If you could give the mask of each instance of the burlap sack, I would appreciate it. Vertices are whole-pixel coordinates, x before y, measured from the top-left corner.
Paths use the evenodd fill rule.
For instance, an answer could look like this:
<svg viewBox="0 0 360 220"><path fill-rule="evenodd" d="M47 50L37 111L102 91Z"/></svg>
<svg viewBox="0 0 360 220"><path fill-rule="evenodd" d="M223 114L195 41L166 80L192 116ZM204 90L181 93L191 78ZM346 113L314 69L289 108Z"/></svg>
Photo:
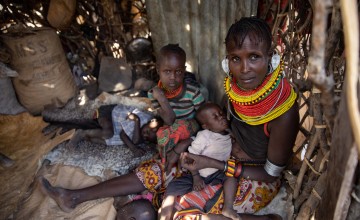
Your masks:
<svg viewBox="0 0 360 220"><path fill-rule="evenodd" d="M53 29L45 28L27 30L26 33L22 30L15 33L10 33L1 37L10 52L11 56L10 66L19 73L19 77L13 78L14 87L20 102L28 111L34 115L39 115L45 106L61 107L71 98L76 94L76 86L61 44L59 37Z"/></svg>
<svg viewBox="0 0 360 220"><path fill-rule="evenodd" d="M76 0L50 0L50 3L48 11L47 19L51 26L58 29L62 30L68 28L70 25L76 10Z"/></svg>

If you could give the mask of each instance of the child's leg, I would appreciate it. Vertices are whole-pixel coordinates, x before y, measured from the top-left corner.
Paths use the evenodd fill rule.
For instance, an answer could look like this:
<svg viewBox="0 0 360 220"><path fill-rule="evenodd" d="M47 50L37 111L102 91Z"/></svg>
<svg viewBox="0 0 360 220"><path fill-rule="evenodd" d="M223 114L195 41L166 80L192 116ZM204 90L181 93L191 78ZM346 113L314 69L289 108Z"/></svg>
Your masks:
<svg viewBox="0 0 360 220"><path fill-rule="evenodd" d="M160 211L160 220L171 220L173 218L174 212L175 200L176 196L174 195L167 195L164 199L162 203L162 205Z"/></svg>
<svg viewBox="0 0 360 220"><path fill-rule="evenodd" d="M142 192L145 188L143 184L139 179L135 173L130 173L125 175L116 177L112 179L102 182L93 186L81 189L71 190L58 187L53 187L46 179L42 178L40 183L42 188L43 192L47 194L54 199L63 211L68 212L72 211L77 205L83 202L96 199L110 197L125 195Z"/></svg>
<svg viewBox="0 0 360 220"><path fill-rule="evenodd" d="M102 144L106 144L105 139L111 138L113 135L113 127L111 122L112 121L107 118L98 118L98 122L101 127L102 128L96 129L92 129L86 130L78 129L75 133L73 137L71 139L68 144L69 147L76 147L78 143L82 140L88 140L92 142Z"/></svg>
<svg viewBox="0 0 360 220"><path fill-rule="evenodd" d="M235 197L237 191L238 183L237 179L236 179L232 177L227 177L225 181L223 189L224 195L224 206L222 210L222 213L223 215L232 219L241 219L233 208Z"/></svg>

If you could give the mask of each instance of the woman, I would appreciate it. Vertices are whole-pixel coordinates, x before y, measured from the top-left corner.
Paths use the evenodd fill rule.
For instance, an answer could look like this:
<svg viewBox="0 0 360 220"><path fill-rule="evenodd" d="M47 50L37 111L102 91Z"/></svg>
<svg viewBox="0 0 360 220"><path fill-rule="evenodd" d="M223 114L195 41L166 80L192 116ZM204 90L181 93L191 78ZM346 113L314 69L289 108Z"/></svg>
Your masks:
<svg viewBox="0 0 360 220"><path fill-rule="evenodd" d="M270 28L263 20L255 18L243 18L230 27L225 40L227 55L222 64L227 75L224 82L225 91L227 96L226 106L235 142L233 146L232 156L236 158L236 163L230 160L226 163L201 156L185 153L181 155L182 166L191 171L209 167L224 170L227 176L234 177L232 182L224 186L238 185L237 192L233 193L231 200L234 204L224 204L222 185L207 185L204 190L197 192L193 191L177 199L175 219L257 219L280 218L276 215L260 216L253 216L252 214L264 207L274 198L280 187L280 175L292 154L292 150L298 130L299 117L296 99L296 93L282 74L282 65L278 54L272 57L271 46L272 41Z"/></svg>

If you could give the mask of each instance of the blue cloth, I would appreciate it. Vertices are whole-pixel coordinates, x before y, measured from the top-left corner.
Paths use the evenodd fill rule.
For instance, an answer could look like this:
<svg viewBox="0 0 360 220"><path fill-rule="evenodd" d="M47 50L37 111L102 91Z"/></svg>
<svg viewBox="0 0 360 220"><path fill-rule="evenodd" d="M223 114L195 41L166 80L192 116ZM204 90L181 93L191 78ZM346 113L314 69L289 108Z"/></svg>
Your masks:
<svg viewBox="0 0 360 220"><path fill-rule="evenodd" d="M134 131L135 126L135 122L125 118L131 113L135 114L139 117L140 121L140 125L141 127L148 122L153 118L153 115L149 112L145 112L140 110L133 106L117 105L112 111L112 120L114 135L110 138L105 140L107 145L122 145L124 144L120 137L120 132L123 130L128 135L130 139L132 139Z"/></svg>

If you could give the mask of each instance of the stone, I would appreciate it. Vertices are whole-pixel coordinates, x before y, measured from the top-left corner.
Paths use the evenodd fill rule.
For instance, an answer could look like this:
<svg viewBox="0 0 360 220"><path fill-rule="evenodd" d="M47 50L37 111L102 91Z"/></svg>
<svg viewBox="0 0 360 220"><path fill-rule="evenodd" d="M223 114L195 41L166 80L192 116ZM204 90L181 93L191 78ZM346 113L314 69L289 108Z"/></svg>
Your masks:
<svg viewBox="0 0 360 220"><path fill-rule="evenodd" d="M99 86L99 90L107 92L117 92L126 90L130 88L132 84L132 73L131 66L127 63L125 59L121 58L120 59L111 57L102 57L101 62L99 76L98 80Z"/></svg>

